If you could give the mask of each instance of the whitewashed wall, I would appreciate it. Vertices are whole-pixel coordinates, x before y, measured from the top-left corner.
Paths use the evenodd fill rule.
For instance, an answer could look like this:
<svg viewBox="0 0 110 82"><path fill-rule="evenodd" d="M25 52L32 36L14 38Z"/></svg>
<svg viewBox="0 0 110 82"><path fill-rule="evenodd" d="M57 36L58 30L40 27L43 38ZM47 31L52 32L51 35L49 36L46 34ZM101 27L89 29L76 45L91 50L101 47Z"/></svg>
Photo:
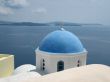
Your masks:
<svg viewBox="0 0 110 82"><path fill-rule="evenodd" d="M57 65L58 61L64 61L64 69L69 69L70 68L77 67L78 61L79 59L80 61L80 65L83 66L81 65L86 65L87 52L85 49L83 52L79 53L72 53L68 54L62 53L57 54L55 53L48 53L43 51L37 50L36 51L36 65L37 69L41 69L41 63L43 58L45 61L45 71L43 72L48 73L58 72L57 71Z"/></svg>

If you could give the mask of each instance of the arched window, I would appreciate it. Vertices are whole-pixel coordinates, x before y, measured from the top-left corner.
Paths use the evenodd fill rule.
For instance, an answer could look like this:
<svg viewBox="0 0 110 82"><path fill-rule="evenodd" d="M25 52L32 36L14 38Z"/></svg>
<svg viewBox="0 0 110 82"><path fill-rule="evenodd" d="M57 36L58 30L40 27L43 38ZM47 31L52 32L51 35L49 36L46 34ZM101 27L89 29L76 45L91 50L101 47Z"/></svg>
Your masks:
<svg viewBox="0 0 110 82"><path fill-rule="evenodd" d="M45 70L45 67L41 68L44 70Z"/></svg>
<svg viewBox="0 0 110 82"><path fill-rule="evenodd" d="M45 61L46 60L42 59L42 68L40 69L45 70Z"/></svg>
<svg viewBox="0 0 110 82"><path fill-rule="evenodd" d="M57 64L57 71L61 71L64 70L64 62L63 61L59 61Z"/></svg>
<svg viewBox="0 0 110 82"><path fill-rule="evenodd" d="M44 62L45 62L44 58L43 61Z"/></svg>
<svg viewBox="0 0 110 82"><path fill-rule="evenodd" d="M80 60L78 60L77 65L78 68L80 65Z"/></svg>
<svg viewBox="0 0 110 82"><path fill-rule="evenodd" d="M80 60L78 60L78 63L80 63Z"/></svg>
<svg viewBox="0 0 110 82"><path fill-rule="evenodd" d="M81 65L77 64L77 68L78 67Z"/></svg>
<svg viewBox="0 0 110 82"><path fill-rule="evenodd" d="M43 66L45 66L45 63L43 63Z"/></svg>

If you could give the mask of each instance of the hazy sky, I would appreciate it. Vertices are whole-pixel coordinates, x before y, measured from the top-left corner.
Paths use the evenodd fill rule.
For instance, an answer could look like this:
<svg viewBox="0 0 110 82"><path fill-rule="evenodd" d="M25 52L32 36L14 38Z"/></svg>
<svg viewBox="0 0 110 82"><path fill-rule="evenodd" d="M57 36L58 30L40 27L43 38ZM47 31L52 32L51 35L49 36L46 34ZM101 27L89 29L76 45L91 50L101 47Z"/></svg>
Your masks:
<svg viewBox="0 0 110 82"><path fill-rule="evenodd" d="M24 21L41 22L58 21L66 21L78 23L99 23L103 24L110 25L110 0L0 0L0 20L15 21Z"/></svg>

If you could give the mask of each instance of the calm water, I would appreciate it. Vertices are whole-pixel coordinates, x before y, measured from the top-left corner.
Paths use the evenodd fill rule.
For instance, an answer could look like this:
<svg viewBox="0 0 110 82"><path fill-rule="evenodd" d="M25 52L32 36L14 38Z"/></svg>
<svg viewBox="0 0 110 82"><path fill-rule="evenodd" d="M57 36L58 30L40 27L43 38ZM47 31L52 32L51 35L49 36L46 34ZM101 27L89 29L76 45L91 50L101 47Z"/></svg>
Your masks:
<svg viewBox="0 0 110 82"><path fill-rule="evenodd" d="M55 30L59 29L59 27L54 27L34 26L0 26L0 53L14 54L15 56L15 63L16 67L23 64L34 64L35 66L35 50L37 47L39 43L43 38L46 34ZM82 42L84 46L88 51L89 52L88 54L87 63L90 64L94 63L110 65L110 27L100 26L81 26L83 27L77 26L73 26L69 27L64 27L65 29L70 31L77 35L80 39Z"/></svg>

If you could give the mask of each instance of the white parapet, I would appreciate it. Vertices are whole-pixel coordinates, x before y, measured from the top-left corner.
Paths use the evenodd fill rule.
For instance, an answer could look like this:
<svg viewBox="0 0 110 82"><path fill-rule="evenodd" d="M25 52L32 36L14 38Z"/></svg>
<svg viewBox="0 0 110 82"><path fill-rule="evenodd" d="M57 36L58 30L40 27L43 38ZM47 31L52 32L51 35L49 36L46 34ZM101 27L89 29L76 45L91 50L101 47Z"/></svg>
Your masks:
<svg viewBox="0 0 110 82"><path fill-rule="evenodd" d="M14 69L14 55L4 54L0 54L0 78L3 77L9 76L13 73Z"/></svg>
<svg viewBox="0 0 110 82"><path fill-rule="evenodd" d="M63 71L53 73L42 76L38 76L40 75L36 72L28 72L22 73L9 77L0 79L0 82L110 82L110 67L108 66L96 64L92 64L94 65L88 65L75 68L68 69Z"/></svg>
<svg viewBox="0 0 110 82"><path fill-rule="evenodd" d="M36 70L36 66L29 64L25 64L23 65L22 65L18 67L14 70L13 75L16 75L22 73L34 71Z"/></svg>
<svg viewBox="0 0 110 82"><path fill-rule="evenodd" d="M92 64L94 65L88 65L80 67L74 68L73 68L59 72L49 74L42 76L38 78L30 78L25 81L21 81L24 82L110 82L110 67L108 66L96 64ZM13 82L15 81L10 81Z"/></svg>

